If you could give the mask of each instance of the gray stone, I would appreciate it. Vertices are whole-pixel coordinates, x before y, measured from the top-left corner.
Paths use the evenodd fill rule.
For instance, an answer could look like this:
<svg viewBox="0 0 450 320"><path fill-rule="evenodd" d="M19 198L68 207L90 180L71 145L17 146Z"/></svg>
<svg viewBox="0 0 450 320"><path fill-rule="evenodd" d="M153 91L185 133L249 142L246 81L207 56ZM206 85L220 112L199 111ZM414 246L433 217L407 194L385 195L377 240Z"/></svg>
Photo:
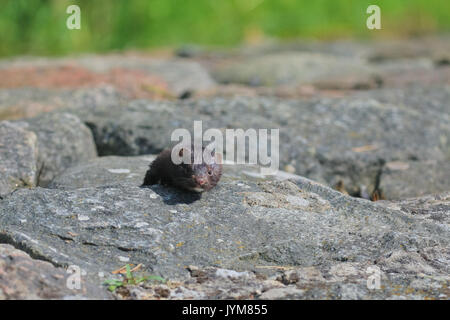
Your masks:
<svg viewBox="0 0 450 320"><path fill-rule="evenodd" d="M46 111L54 112L19 122L0 122L0 299L88 299L93 298L154 299L449 299L450 271L450 184L450 125L448 45L440 41L391 42L385 45L354 42L279 44L220 52L205 50L188 53L194 59L157 59L135 54L50 59L24 58L0 62L0 70L54 70L69 65L91 76L94 85L100 74L117 88L53 89L24 88L0 90L0 119L18 119ZM154 155L171 144L170 137L174 129L185 128L192 132L194 120L203 120L203 133L207 128L280 129L280 168L285 168L274 176L262 176L257 165L236 165L226 162L220 184L209 192L194 194L159 185L141 187L143 177ZM169 280L163 283L150 281L118 288L111 296L103 282L112 278L124 279L116 271L126 264L140 265L137 275L158 275ZM176 101L173 97L185 98L217 87L206 68L222 83L234 83L224 98L210 94L210 98ZM82 290L75 291L67 287L70 274L65 270L72 264L81 268ZM165 91L154 96L171 101L129 100L125 97L144 97L147 89ZM107 77L119 74L131 76L129 88ZM368 198L381 192L388 200L372 202L351 197L346 194ZM136 76L156 84L140 91L133 90L143 86ZM316 96L312 99L278 99L273 97ZM349 90L387 87L349 95ZM38 84L56 86L53 81ZM234 96L237 92L251 97Z"/></svg>
<svg viewBox="0 0 450 320"><path fill-rule="evenodd" d="M284 53L276 53L258 57L252 57L219 69L212 73L214 77L219 83L238 83L256 86L266 85L266 86L287 84L291 85L308 84L338 75L365 74L369 76L373 71L361 60L317 53L282 52Z"/></svg>
<svg viewBox="0 0 450 320"><path fill-rule="evenodd" d="M405 88L385 89L372 90L358 93L355 97L362 98L366 98L375 99L383 103L391 104L417 111L422 114L432 115L440 118L450 123L450 84L441 84L432 86L418 85L409 86Z"/></svg>
<svg viewBox="0 0 450 320"><path fill-rule="evenodd" d="M371 264L396 252L405 251L406 253L427 252L437 261L448 261L449 227L438 221L425 219L363 200L355 199L303 178L290 181L269 181L255 182L224 176L216 188L200 196L157 185L143 188L129 183L65 190L47 189L19 190L2 200L0 208L1 241L18 246L33 257L49 261L57 266L78 265L87 271L87 276L100 286L102 280L97 276L100 271L106 275L127 263L143 264L142 271L176 281L189 276L183 266L194 265L201 267L215 266L239 272L257 270L261 275L276 276L279 267L295 266L302 267L319 266L325 270L341 262ZM427 275L444 277L442 281L448 281L448 276L436 262ZM395 280L395 285L405 286L415 276L405 273L400 281ZM359 298L362 293L352 287L342 297ZM332 285L332 291L342 290L338 282ZM321 279L315 272L306 277ZM342 278L348 271L333 274ZM326 292L321 291L317 295L324 299ZM438 289L435 294L441 294L443 289ZM323 271L323 278L330 277Z"/></svg>
<svg viewBox="0 0 450 320"><path fill-rule="evenodd" d="M12 300L63 299L110 299L112 296L97 286L90 283L81 274L79 285L69 277L76 276L71 269L69 272L62 268L56 268L49 262L31 259L28 254L16 249L10 245L0 244L0 300L12 299Z"/></svg>
<svg viewBox="0 0 450 320"><path fill-rule="evenodd" d="M388 104L362 98L297 100L285 100L266 98L233 97L229 98L202 99L184 102L155 102L135 101L126 105L106 108L98 107L87 112L80 108L69 110L77 115L91 128L100 155L133 155L157 153L171 144L170 138L173 131L178 128L185 128L192 132L194 120L202 120L203 132L210 128L217 128L223 131L228 128L280 129L280 168L287 166L295 168L295 173L332 186L343 185L343 189L350 194L359 196L366 190L369 195L378 187L380 173L385 163L393 161L427 160L448 161L450 154L450 127L445 117L440 117L433 113L425 113L403 105Z"/></svg>
<svg viewBox="0 0 450 320"><path fill-rule="evenodd" d="M174 95L179 96L190 92L206 90L214 87L215 83L207 71L201 65L196 62L179 59L158 59L149 57L128 55L125 60L124 57L119 55L110 55L109 57L99 56L89 56L81 57L75 61L83 66L88 68L93 71L102 72L110 70L114 68L121 68L141 70L153 76L161 77L168 85L170 90Z"/></svg>
<svg viewBox="0 0 450 320"><path fill-rule="evenodd" d="M378 189L382 192L384 199L402 199L410 197L416 197L423 196L427 194L436 194L450 190L450 161L425 161L389 162L384 165L379 179L380 181Z"/></svg>
<svg viewBox="0 0 450 320"><path fill-rule="evenodd" d="M69 89L53 89L26 87L16 88L0 89L0 120L12 120L35 117L41 113L59 109L66 107L79 108L94 108L99 105L106 107L119 104L126 101L125 97L111 86L104 86L95 88L84 88L71 90Z"/></svg>
<svg viewBox="0 0 450 320"><path fill-rule="evenodd" d="M46 113L46 114L19 122L12 122L4 121L0 122L0 198L20 187L33 187L37 185L45 186L57 175L71 166L95 157L97 154L91 131L73 114L57 113Z"/></svg>
<svg viewBox="0 0 450 320"><path fill-rule="evenodd" d="M375 202L379 205L382 205L390 209L399 210L406 214L415 216L416 218L425 219L430 219L441 223L450 224L450 192L444 192L444 193L432 195L428 195L420 197L393 201L381 201Z"/></svg>
<svg viewBox="0 0 450 320"><path fill-rule="evenodd" d="M170 281L164 286L148 283L137 286L129 286L115 293L115 297L122 299L159 299L163 298L174 299L271 299L344 299L348 300L365 299L442 299L448 299L448 275L441 273L436 273L432 275L420 273L416 274L409 272L403 275L396 272L403 269L411 261L410 256L414 256L418 253L404 253L395 253L381 262L380 266L366 263L360 263L338 262L331 267L279 267L279 276L272 276L268 278L256 271L252 272L237 272L233 270L226 270L213 267L201 268L189 266L190 275L182 281ZM299 281L286 284L280 280L294 275L299 276ZM386 264L387 260L396 261L394 269L390 270ZM227 279L218 275L223 272L236 275ZM161 287L164 287L165 297L160 296ZM369 277L377 277L377 281L371 282ZM397 260L398 255L403 258Z"/></svg>
<svg viewBox="0 0 450 320"><path fill-rule="evenodd" d="M116 69L121 69L141 71L148 75L161 80L167 84L171 94L178 96L195 91L207 90L215 86L215 82L208 73L199 63L182 59L162 59L141 55L128 54L130 55L111 54L106 56L94 55L85 55L77 57L63 58L43 58L31 57L0 61L0 69L36 67L42 68L71 67L81 67L100 74Z"/></svg>
<svg viewBox="0 0 450 320"><path fill-rule="evenodd" d="M145 155L132 157L108 156L100 157L72 166L59 175L50 183L49 188L60 189L72 189L94 187L105 185L111 186L121 184L128 184L136 186L141 186L146 172L149 168L149 164L156 158L156 155ZM278 180L284 180L300 177L286 172L279 171L274 175L265 175L261 173L259 165L241 165L224 163L223 176L238 180L243 179L251 181Z"/></svg>
<svg viewBox="0 0 450 320"><path fill-rule="evenodd" d="M38 180L38 184L45 187L55 176L67 168L77 163L91 159L97 156L96 148L90 131L75 115L64 113L47 113L35 118L27 119L27 130L34 131L38 138L38 145L39 153L37 166L39 174Z"/></svg>
<svg viewBox="0 0 450 320"><path fill-rule="evenodd" d="M100 186L104 185L129 184L138 186L142 184L145 174L149 167L149 164L155 159L155 155L145 155L147 156L130 157L108 156L96 158L73 166L69 168L55 178L48 187L58 189L73 189Z"/></svg>
<svg viewBox="0 0 450 320"><path fill-rule="evenodd" d="M37 138L34 133L24 129L25 123L18 123L3 121L0 124L0 198L10 193L20 187L31 187L36 185L37 177L37 163L38 153Z"/></svg>

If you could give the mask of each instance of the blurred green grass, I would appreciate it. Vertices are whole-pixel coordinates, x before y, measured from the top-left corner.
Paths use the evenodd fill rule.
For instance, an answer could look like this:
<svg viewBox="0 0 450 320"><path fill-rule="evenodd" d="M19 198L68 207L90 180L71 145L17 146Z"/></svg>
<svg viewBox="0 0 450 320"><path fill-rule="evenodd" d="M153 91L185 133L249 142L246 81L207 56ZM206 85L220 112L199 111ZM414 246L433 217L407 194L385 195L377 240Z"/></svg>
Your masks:
<svg viewBox="0 0 450 320"><path fill-rule="evenodd" d="M450 1L443 0L262 0L79 0L0 0L0 57L20 54L57 55L82 52L100 52L135 48L172 47L187 43L214 46L231 46L246 42L256 42L266 38L316 38L321 39L348 38L399 37L438 33L447 33L450 29ZM381 7L382 30L373 31L366 29L366 8L371 4L377 4ZM66 25L67 14L66 9L69 4L80 5L82 26L81 30L67 30Z"/></svg>

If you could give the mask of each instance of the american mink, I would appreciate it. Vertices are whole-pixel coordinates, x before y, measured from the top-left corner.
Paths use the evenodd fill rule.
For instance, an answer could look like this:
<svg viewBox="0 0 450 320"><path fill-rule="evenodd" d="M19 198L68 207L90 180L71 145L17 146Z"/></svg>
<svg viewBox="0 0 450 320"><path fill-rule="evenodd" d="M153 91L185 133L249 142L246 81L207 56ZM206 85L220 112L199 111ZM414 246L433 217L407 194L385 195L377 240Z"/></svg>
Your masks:
<svg viewBox="0 0 450 320"><path fill-rule="evenodd" d="M144 180L143 185L153 185L159 183L165 185L169 185L189 191L200 192L207 191L216 186L222 175L222 158L220 154L211 153L212 159L212 163L208 164L202 159L201 164L194 164L194 151L193 144L190 149L191 160L190 163L185 163L177 164L173 163L171 157L172 149L167 149L161 152L151 164L149 169L146 173ZM185 146L179 153L181 158L184 152L188 151ZM206 147L202 146L202 154Z"/></svg>

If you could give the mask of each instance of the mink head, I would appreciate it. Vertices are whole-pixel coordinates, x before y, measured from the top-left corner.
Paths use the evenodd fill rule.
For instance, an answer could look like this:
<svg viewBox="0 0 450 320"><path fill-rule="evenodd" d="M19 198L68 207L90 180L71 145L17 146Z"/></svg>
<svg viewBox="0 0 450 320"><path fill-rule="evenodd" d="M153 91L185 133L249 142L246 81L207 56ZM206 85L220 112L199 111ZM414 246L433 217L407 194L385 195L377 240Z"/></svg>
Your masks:
<svg viewBox="0 0 450 320"><path fill-rule="evenodd" d="M208 191L209 190L216 186L221 177L222 171L222 156L211 151L211 161L207 162L203 158L199 164L194 163L194 155L191 151L191 163L182 163L176 167L177 173L176 172L177 179L176 184L181 187L188 190L198 192ZM187 150L182 148L180 151L180 157ZM202 154L204 150L202 147Z"/></svg>

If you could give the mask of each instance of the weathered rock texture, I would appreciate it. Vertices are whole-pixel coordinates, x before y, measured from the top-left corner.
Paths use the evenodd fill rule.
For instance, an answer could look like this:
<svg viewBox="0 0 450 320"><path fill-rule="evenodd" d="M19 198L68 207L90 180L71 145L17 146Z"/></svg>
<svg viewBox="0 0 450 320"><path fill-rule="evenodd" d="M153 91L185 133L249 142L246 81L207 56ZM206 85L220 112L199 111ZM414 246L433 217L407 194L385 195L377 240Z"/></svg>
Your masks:
<svg viewBox="0 0 450 320"><path fill-rule="evenodd" d="M37 185L45 186L58 174L75 164L96 157L97 153L91 132L77 117L71 114L59 113L48 113L41 116L18 122L1 121L0 127L0 196L4 196L20 187L33 187Z"/></svg>
<svg viewBox="0 0 450 320"><path fill-rule="evenodd" d="M36 133L38 140L39 155L38 160L39 179L38 184L45 187L55 176L73 165L97 157L96 147L93 140L92 134L88 128L74 115L65 113L48 113L38 117L26 120L28 124L27 129Z"/></svg>
<svg viewBox="0 0 450 320"><path fill-rule="evenodd" d="M42 113L67 107L77 108L86 107L94 108L99 105L106 107L119 104L127 99L117 91L114 87L108 86L102 86L97 88L63 89L47 88L25 87L5 89L0 89L0 120L13 120L34 117Z"/></svg>
<svg viewBox="0 0 450 320"><path fill-rule="evenodd" d="M30 300L45 299L102 299L111 298L111 296L97 285L93 285L85 280L81 275L79 285L72 282L70 276L74 275L62 268L57 268L48 262L33 259L27 254L9 245L0 244L0 300L10 299L15 300L32 299Z"/></svg>
<svg viewBox="0 0 450 320"><path fill-rule="evenodd" d="M17 59L0 61L0 87L14 88L28 86L47 88L73 88L99 86L106 84L112 85L130 97L144 97L151 98L176 97L199 90L205 90L211 88L215 83L205 69L196 62L176 59L160 59L143 55L130 55L84 56L73 58L65 58L53 59L39 58Z"/></svg>
<svg viewBox="0 0 450 320"><path fill-rule="evenodd" d="M417 40L367 43L350 41L271 44L224 51L197 49L180 50L177 58L131 53L63 58L23 58L0 61L0 120L0 143L0 299L76 299L83 298L163 299L449 299L450 271L449 186L450 176L450 77L448 37ZM205 194L188 193L159 185L141 187L144 175L155 155L170 145L173 129L185 128L192 132L196 120L202 120L203 132L214 127L225 134L226 129L280 129L280 170L275 176L263 176L258 165L235 165L227 161L219 185ZM116 273L129 263L137 267L136 275L163 276L168 282L148 282L118 288L113 296L108 293L104 280L124 277ZM70 290L68 267L80 269L82 290ZM375 202L350 196L379 200Z"/></svg>
<svg viewBox="0 0 450 320"><path fill-rule="evenodd" d="M48 187L58 189L74 189L90 187L96 187L104 185L116 185L125 183L139 187L142 183L146 172L149 168L149 164L156 158L156 155L145 155L143 156L128 157L110 156L100 157L75 165L56 177ZM238 165L230 163L224 163L223 176L233 179L243 179L251 181L276 180L284 180L294 178L298 178L299 176L282 171L278 171L275 175L266 175L262 174L259 166L255 165Z"/></svg>
<svg viewBox="0 0 450 320"><path fill-rule="evenodd" d="M0 240L22 248L33 257L49 261L58 266L77 265L86 270L88 279L100 285L104 280L98 276L99 271L107 274L127 263L143 264L143 273L160 275L174 281L184 281L189 275L186 265L213 266L240 271L250 271L269 277L278 276L278 269L316 267L327 281L317 280L317 290L305 291L305 282L300 281L296 288L289 288L284 291L260 291L260 298L314 297L319 298L387 298L397 293L408 298L447 298L449 237L448 225L443 221L418 217L403 211L346 196L314 182L301 178L293 180L256 182L224 176L219 186L200 196L157 185L144 189L132 181L109 184L102 181L100 186L66 190L43 189L19 190L2 200L0 208ZM372 295L364 285L367 277L366 269L373 264L378 266L389 275L382 278L383 290ZM444 211L448 213L449 201L443 201ZM420 291L427 283L431 286L426 290ZM326 286L319 290L321 282ZM326 275L331 272L335 278Z"/></svg>
<svg viewBox="0 0 450 320"><path fill-rule="evenodd" d="M4 121L0 123L0 197L4 196L17 188L26 186L30 187L36 185L37 177L37 160L38 156L37 139L36 135L32 132L28 131L24 128L25 123L15 123Z"/></svg>
<svg viewBox="0 0 450 320"><path fill-rule="evenodd" d="M450 123L446 117L439 117L436 113L419 111L404 105L382 103L372 99L332 99L290 100L256 97L203 99L176 103L135 101L128 104L114 107L98 107L88 112L80 108L68 110L78 115L91 129L100 155L134 155L156 153L169 146L171 133L178 128L185 128L193 132L194 121L201 119L204 133L208 128L218 128L225 134L226 128L280 129L280 153L281 169L288 165L295 167L295 173L332 186L343 185L349 194L360 196L365 192L369 194L378 189L384 164L393 161L423 161L430 160L448 162L450 155ZM436 166L432 175L446 174ZM445 191L438 187L431 192Z"/></svg>

